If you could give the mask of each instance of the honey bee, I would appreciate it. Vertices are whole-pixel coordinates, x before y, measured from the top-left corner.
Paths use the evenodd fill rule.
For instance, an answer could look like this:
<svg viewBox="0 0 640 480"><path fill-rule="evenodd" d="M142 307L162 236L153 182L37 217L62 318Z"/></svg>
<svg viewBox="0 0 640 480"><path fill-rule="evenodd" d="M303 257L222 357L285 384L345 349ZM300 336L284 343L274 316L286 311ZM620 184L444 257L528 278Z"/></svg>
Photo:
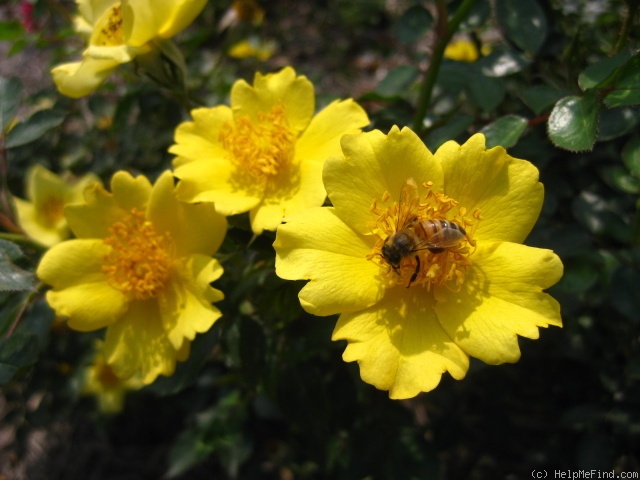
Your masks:
<svg viewBox="0 0 640 480"><path fill-rule="evenodd" d="M417 252L427 250L434 254L438 254L461 243L466 238L466 231L462 226L452 221L437 219L427 219L419 218L412 210L412 205L418 205L417 186L414 180L411 178L406 181L401 190L398 205L398 214L395 232L388 236L385 240L381 250L381 256L398 275L401 261L405 258L415 255L416 267L411 277L407 288L415 281L420 271L421 265L420 258Z"/></svg>

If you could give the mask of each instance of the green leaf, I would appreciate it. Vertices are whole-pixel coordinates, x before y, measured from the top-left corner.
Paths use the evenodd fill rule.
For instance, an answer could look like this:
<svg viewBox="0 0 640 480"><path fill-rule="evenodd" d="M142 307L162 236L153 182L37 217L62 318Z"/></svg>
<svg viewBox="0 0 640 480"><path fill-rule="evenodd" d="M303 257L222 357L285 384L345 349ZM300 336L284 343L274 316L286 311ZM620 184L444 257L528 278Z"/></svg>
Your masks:
<svg viewBox="0 0 640 480"><path fill-rule="evenodd" d="M390 71L387 75L377 86L375 90L376 92L384 97L390 98L392 97L403 96L408 88L412 85L419 76L420 73L418 69L412 66L406 65L402 65Z"/></svg>
<svg viewBox="0 0 640 480"><path fill-rule="evenodd" d="M21 257L22 253L20 249L16 244L4 240L0 240L0 291L33 291L36 283L35 276L31 273L24 270L14 264L13 261Z"/></svg>
<svg viewBox="0 0 640 480"><path fill-rule="evenodd" d="M476 75L481 75L471 65L465 62L458 62L446 59L445 59L442 64L437 76L437 85L445 92L455 95L459 94L463 90L471 83L473 82Z"/></svg>
<svg viewBox="0 0 640 480"><path fill-rule="evenodd" d="M598 268L594 265L586 263L580 263L578 264L565 266L565 271L562 278L558 284L558 289L564 292L577 293L585 292L595 285L598 279Z"/></svg>
<svg viewBox="0 0 640 480"><path fill-rule="evenodd" d="M475 62L475 66L481 69L482 74L489 77L504 77L519 72L531 63L531 60L520 53L509 49L496 49L487 56L482 58Z"/></svg>
<svg viewBox="0 0 640 480"><path fill-rule="evenodd" d="M635 177L640 179L640 135L636 135L627 142L623 148L621 153L624 164Z"/></svg>
<svg viewBox="0 0 640 480"><path fill-rule="evenodd" d="M601 111L599 121L600 128L597 141L601 142L611 140L623 136L636 129L640 119L640 110L633 107L622 107L624 108L606 109Z"/></svg>
<svg viewBox="0 0 640 480"><path fill-rule="evenodd" d="M9 42L19 39L23 34L24 30L20 22L16 20L11 21L6 21L0 22L0 41Z"/></svg>
<svg viewBox="0 0 640 480"><path fill-rule="evenodd" d="M565 89L559 89L545 85L539 85L526 90L521 94L521 98L526 105L536 114L539 114L553 106L561 98L568 95L569 91Z"/></svg>
<svg viewBox="0 0 640 480"><path fill-rule="evenodd" d="M0 77L0 110L1 114L0 121L0 132L6 133L15 117L22 94L23 88L21 81L17 78L14 77L7 79Z"/></svg>
<svg viewBox="0 0 640 480"><path fill-rule="evenodd" d="M550 115L548 122L548 134L555 146L568 150L575 151L591 150L595 142L598 131L598 119L600 108L596 96L587 92L583 97L573 96L566 97L557 102Z"/></svg>
<svg viewBox="0 0 640 480"><path fill-rule="evenodd" d="M640 178L630 175L628 171L623 166L615 165L602 169L601 174L606 183L623 192L631 194L636 194L640 193Z"/></svg>
<svg viewBox="0 0 640 480"><path fill-rule="evenodd" d="M412 44L418 40L429 31L433 22L433 18L430 12L422 5L413 5L405 11L399 19L396 28L396 36L399 41L406 44Z"/></svg>
<svg viewBox="0 0 640 480"><path fill-rule="evenodd" d="M443 126L433 130L425 137L425 143L430 150L434 152L444 143L449 140L454 139L466 131L469 126L473 123L474 119L471 115L461 114L455 117Z"/></svg>
<svg viewBox="0 0 640 480"><path fill-rule="evenodd" d="M613 90L604 97L604 104L608 107L614 107L636 105L640 104L640 54L637 54L632 58L623 66L619 70L613 83Z"/></svg>
<svg viewBox="0 0 640 480"><path fill-rule="evenodd" d="M242 463L247 459L251 452L251 446L244 438L242 434L242 426L246 415L245 404L241 401L239 391L234 390L210 409L198 415L194 426L182 432L173 447L169 455L169 469L166 474L166 478L174 478L181 475L194 466L208 458L211 454L215 453L231 478L237 478L238 471Z"/></svg>
<svg viewBox="0 0 640 480"><path fill-rule="evenodd" d="M606 58L588 67L579 74L578 83L580 87L583 91L595 87L610 77L615 70L626 62L630 58L631 54L629 53L623 53Z"/></svg>
<svg viewBox="0 0 640 480"><path fill-rule="evenodd" d="M10 337L0 339L0 385L4 385L14 378L21 370L25 369L34 364L37 359L39 350L38 341L35 335L29 334L15 334Z"/></svg>
<svg viewBox="0 0 640 480"><path fill-rule="evenodd" d="M497 19L505 34L513 43L523 50L531 52L537 51L545 40L547 33L547 22L543 11L536 0L496 0L495 4L496 8Z"/></svg>
<svg viewBox="0 0 640 480"><path fill-rule="evenodd" d="M528 123L528 119L515 115L508 115L500 118L481 129L480 132L484 134L486 138L486 145L488 149L498 145L505 148L509 148L515 145L520 137L527 127Z"/></svg>
<svg viewBox="0 0 640 480"><path fill-rule="evenodd" d="M474 77L473 81L468 82L465 87L466 92L469 99L473 104L485 111L491 111L501 104L505 96L506 91L504 81L499 78L495 78L487 77L478 72Z"/></svg>
<svg viewBox="0 0 640 480"><path fill-rule="evenodd" d="M574 218L588 230L595 235L614 239L625 244L629 243L631 239L631 229L621 218L619 212L601 197L591 192L582 192L581 195L573 200L571 208Z"/></svg>
<svg viewBox="0 0 640 480"><path fill-rule="evenodd" d="M39 110L26 120L16 125L7 135L6 148L12 148L30 143L43 135L49 130L58 126L63 122L65 115L66 114L52 110Z"/></svg>
<svg viewBox="0 0 640 480"><path fill-rule="evenodd" d="M460 30L467 31L483 27L486 25L491 13L491 6L487 0L479 0L481 1L476 1L465 19L460 23Z"/></svg>

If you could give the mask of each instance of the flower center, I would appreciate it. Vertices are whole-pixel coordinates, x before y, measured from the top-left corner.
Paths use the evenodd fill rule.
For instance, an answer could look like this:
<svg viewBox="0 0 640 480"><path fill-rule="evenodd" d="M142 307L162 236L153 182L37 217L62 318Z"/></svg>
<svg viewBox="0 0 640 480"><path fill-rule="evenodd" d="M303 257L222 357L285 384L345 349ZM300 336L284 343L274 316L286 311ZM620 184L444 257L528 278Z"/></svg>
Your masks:
<svg viewBox="0 0 640 480"><path fill-rule="evenodd" d="M144 213L134 208L129 215L122 221L114 223L109 230L110 236L104 239L104 243L111 247L111 251L104 257L102 270L111 285L127 294L131 299L144 300L157 296L164 287L170 275L172 262L173 241L168 233L162 234L157 233L151 223L145 219Z"/></svg>
<svg viewBox="0 0 640 480"><path fill-rule="evenodd" d="M58 224L64 217L63 211L65 203L64 198L57 196L49 196L44 200L39 209L40 218L45 225L52 227Z"/></svg>
<svg viewBox="0 0 640 480"><path fill-rule="evenodd" d="M118 46L124 43L123 23L122 12L120 2L118 2L104 13L95 25L90 44L97 46Z"/></svg>
<svg viewBox="0 0 640 480"><path fill-rule="evenodd" d="M222 129L219 140L225 149L230 152L233 160L240 172L247 172L256 179L263 180L276 176L280 171L291 163L294 153L296 135L289 127L283 104L277 104L267 113L259 113L256 119L246 116L238 118L232 123L227 123Z"/></svg>
<svg viewBox="0 0 640 480"><path fill-rule="evenodd" d="M380 264L392 284L400 284L404 286L422 285L429 289L432 285L443 286L455 291L459 290L465 280L467 270L471 264L470 257L476 248L473 233L481 217L479 210L475 210L469 217L465 208L458 205L457 201L443 194L432 191L433 184L429 181L422 186L428 191L421 198L418 194L418 187L412 179L408 179L402 189L399 202L391 202L389 193L385 191L380 202L375 198L371 208L372 215L376 218L369 224L373 234L378 237L377 243L367 258Z"/></svg>
<svg viewBox="0 0 640 480"><path fill-rule="evenodd" d="M96 378L102 387L106 389L112 389L117 387L121 384L122 380L116 376L112 368L108 364L104 363L96 367Z"/></svg>

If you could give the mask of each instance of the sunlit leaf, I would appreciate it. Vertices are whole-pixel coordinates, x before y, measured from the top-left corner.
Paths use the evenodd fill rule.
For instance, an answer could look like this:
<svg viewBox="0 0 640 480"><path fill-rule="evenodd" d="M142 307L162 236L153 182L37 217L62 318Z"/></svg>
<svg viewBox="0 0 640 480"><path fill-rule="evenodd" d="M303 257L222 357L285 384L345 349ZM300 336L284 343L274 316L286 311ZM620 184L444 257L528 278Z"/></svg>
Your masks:
<svg viewBox="0 0 640 480"><path fill-rule="evenodd" d="M640 193L640 178L630 175L626 168L618 165L610 166L602 170L602 177L611 186L623 192L633 194Z"/></svg>
<svg viewBox="0 0 640 480"><path fill-rule="evenodd" d="M608 107L614 107L636 105L640 104L640 54L637 54L620 68L613 83L613 90L604 97L604 104Z"/></svg>
<svg viewBox="0 0 640 480"><path fill-rule="evenodd" d="M16 259L21 257L22 253L17 245L4 240L0 240L0 291L29 291L34 289L36 283L35 276L30 272L24 270L13 263Z"/></svg>
<svg viewBox="0 0 640 480"><path fill-rule="evenodd" d="M476 66L480 68L483 74L489 77L502 77L514 74L520 71L531 63L531 59L527 58L522 54L513 50L503 49L496 49L487 56L480 59L476 62Z"/></svg>
<svg viewBox="0 0 640 480"><path fill-rule="evenodd" d="M587 92L584 96L574 96L566 97L557 102L550 115L548 122L548 134L553 143L558 147L573 151L590 150L595 142L598 131L598 117L600 108L596 96Z"/></svg>
<svg viewBox="0 0 640 480"><path fill-rule="evenodd" d="M499 23L508 38L522 50L533 52L537 51L545 40L547 33L547 23L544 12L536 0L496 0L495 4L497 17Z"/></svg>
<svg viewBox="0 0 640 480"><path fill-rule="evenodd" d="M578 79L578 84L583 91L596 86L603 82L613 74L616 69L625 63L631 56L631 54L626 52L610 57L608 57L588 67L579 74Z"/></svg>
<svg viewBox="0 0 640 480"><path fill-rule="evenodd" d="M514 115L508 115L502 117L482 128L479 132L484 134L486 138L486 145L488 149L498 145L507 148L514 146L528 125L528 119Z"/></svg>

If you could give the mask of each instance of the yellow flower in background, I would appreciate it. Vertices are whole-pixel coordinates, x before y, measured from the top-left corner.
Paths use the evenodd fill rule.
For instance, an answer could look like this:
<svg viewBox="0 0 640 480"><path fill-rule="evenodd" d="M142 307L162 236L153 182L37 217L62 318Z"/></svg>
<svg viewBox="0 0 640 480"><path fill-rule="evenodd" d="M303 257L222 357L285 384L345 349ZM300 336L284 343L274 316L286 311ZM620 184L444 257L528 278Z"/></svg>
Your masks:
<svg viewBox="0 0 640 480"><path fill-rule="evenodd" d="M48 247L69 238L70 232L63 210L64 206L71 203L82 201L83 197L82 193L86 187L92 183L101 184L100 179L92 173L85 175L74 182L68 181L64 178L53 173L42 166L37 165L29 169L26 176L26 200L14 197L14 201L19 224L26 234L34 240Z"/></svg>
<svg viewBox="0 0 640 480"><path fill-rule="evenodd" d="M193 120L179 125L175 134L175 144L168 150L178 157L174 160L175 174L180 180L177 186L178 199L194 203L208 201L215 202L217 211L225 215L233 215L249 211L253 231L258 235L264 230L275 230L284 217L324 203L326 194L322 181L322 170L325 159L340 154L339 141L343 134L358 133L369 121L363 109L351 99L333 102L314 116L315 102L313 85L305 76L297 76L292 68L288 67L275 74L256 74L253 87L243 80L236 81L231 90L231 107L223 106L196 109L191 112Z"/></svg>
<svg viewBox="0 0 640 480"><path fill-rule="evenodd" d="M228 55L233 58L243 59L248 58L256 58L262 61L269 59L276 52L276 44L272 41L262 41L252 37L251 39L238 42L231 46L228 51Z"/></svg>
<svg viewBox="0 0 640 480"><path fill-rule="evenodd" d="M452 60L464 62L474 62L478 59L479 55L478 49L474 43L467 39L461 39L459 40L454 40L447 45L444 52L444 57Z"/></svg>
<svg viewBox="0 0 640 480"><path fill-rule="evenodd" d="M153 382L158 375L172 375L176 362L188 358L190 345L196 334L208 331L221 314L211 303L222 300L224 294L208 285L221 276L223 269L211 256L221 244L226 232L226 219L217 213L212 203L188 204L178 201L174 194L174 179L169 171L162 174L153 186L143 176L135 177L122 171L113 175L110 193L95 183L85 191L85 204L67 206L64 213L77 239L65 241L51 248L43 257L36 273L43 282L52 286L46 297L49 304L75 330L90 331L107 327L104 350L105 359L119 378L127 378L137 373L145 385Z"/></svg>
<svg viewBox="0 0 640 480"><path fill-rule="evenodd" d="M149 53L153 48L153 42L172 37L187 27L205 6L207 0L167 0L163 1L145 0L76 0L80 14L75 21L76 30L88 38L88 47L84 50L82 61L64 64L54 67L51 73L59 91L66 96L77 98L90 94L121 64L130 62L137 56Z"/></svg>
<svg viewBox="0 0 640 480"><path fill-rule="evenodd" d="M135 375L127 379L123 379L117 376L110 365L106 362L103 351L104 347L104 342L97 342L96 347L96 352L92 364L85 369L84 374L84 381L82 393L86 395L94 396L98 403L99 410L104 413L117 413L122 411L126 394L130 391L137 390L144 386L139 377Z"/></svg>
<svg viewBox="0 0 640 480"><path fill-rule="evenodd" d="M274 246L276 250L276 272L281 278L311 280L298 294L302 305L308 312L318 315L340 314L332 339L348 341L343 360L358 362L363 380L382 390L389 390L391 398L408 398L436 387L445 371L457 380L466 376L470 355L492 365L519 360L518 336L537 339L540 327L561 326L559 304L543 290L558 282L564 270L560 260L552 251L521 245L540 214L544 192L535 167L527 161L510 157L501 146L486 150L484 135L477 134L462 145L449 141L432 154L411 130L394 127L387 136L377 131L342 138L343 157L326 160L324 182L333 207L319 207L290 218L278 228Z"/></svg>

